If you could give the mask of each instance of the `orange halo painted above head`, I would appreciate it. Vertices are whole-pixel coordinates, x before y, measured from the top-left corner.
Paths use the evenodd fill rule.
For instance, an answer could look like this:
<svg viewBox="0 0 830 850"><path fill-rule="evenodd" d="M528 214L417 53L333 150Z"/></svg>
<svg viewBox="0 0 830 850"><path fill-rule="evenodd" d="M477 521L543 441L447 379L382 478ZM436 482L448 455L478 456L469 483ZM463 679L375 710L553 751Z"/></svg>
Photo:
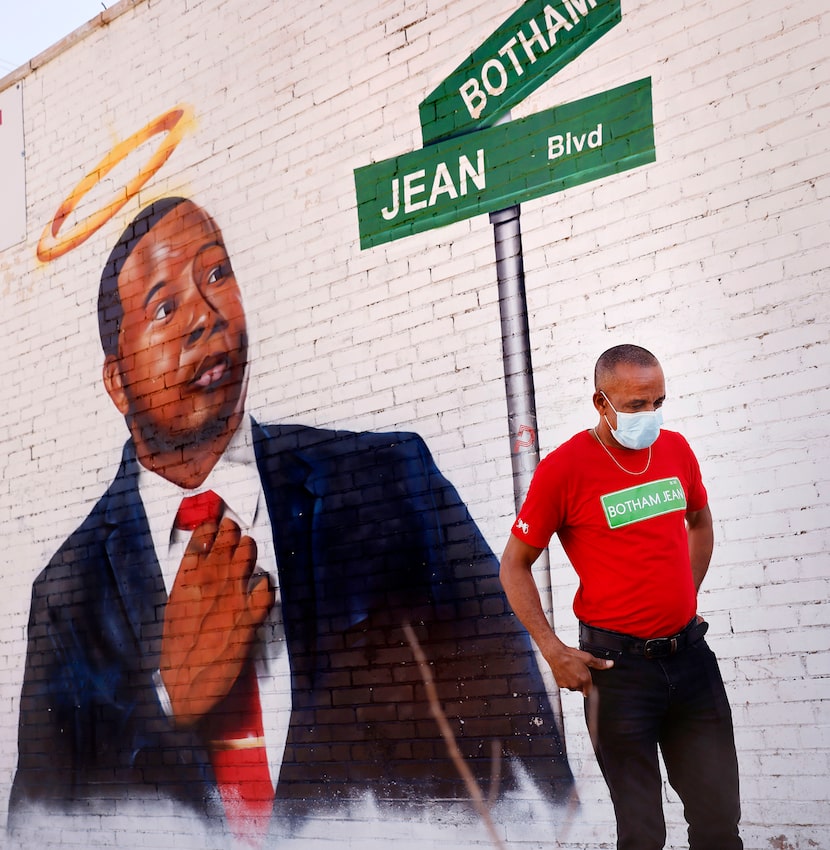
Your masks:
<svg viewBox="0 0 830 850"><path fill-rule="evenodd" d="M75 187L69 195L61 204L50 222L43 231L37 247L37 258L43 262L49 262L61 256L84 242L114 215L154 176L167 160L192 124L193 108L187 105L179 105L154 119L127 139L115 145L109 152ZM108 173L147 140L160 133L167 133L148 161L133 178L113 195L107 203L76 224L65 234L59 236L62 225L84 196Z"/></svg>

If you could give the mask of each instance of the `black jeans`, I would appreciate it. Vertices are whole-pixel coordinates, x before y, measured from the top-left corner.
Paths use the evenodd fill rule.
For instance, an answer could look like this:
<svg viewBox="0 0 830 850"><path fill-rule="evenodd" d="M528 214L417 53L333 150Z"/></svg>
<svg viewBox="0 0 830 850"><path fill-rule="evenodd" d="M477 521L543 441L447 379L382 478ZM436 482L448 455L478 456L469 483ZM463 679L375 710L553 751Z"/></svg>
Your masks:
<svg viewBox="0 0 830 850"><path fill-rule="evenodd" d="M592 672L596 698L595 719L592 723L591 700L586 700L586 718L599 765L609 788L617 819L617 850L662 850L666 838L658 748L662 753L669 781L682 801L688 828L690 850L742 850L743 845L738 833L740 814L738 771L730 709L716 658L703 639L675 654L659 659L604 649L586 643L581 647L597 656L614 659L614 668Z"/></svg>

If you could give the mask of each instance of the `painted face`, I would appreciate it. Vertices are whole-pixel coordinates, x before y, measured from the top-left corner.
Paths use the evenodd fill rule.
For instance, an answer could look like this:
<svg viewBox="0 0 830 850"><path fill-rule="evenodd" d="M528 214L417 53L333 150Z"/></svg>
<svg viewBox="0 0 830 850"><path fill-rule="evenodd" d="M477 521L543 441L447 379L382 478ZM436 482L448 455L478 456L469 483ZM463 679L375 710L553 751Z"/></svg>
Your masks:
<svg viewBox="0 0 830 850"><path fill-rule="evenodd" d="M124 264L117 281L124 313L119 336L119 358L109 358L105 368L108 389L119 410L125 415L136 443L152 452L208 441L227 429L244 402L247 358L246 322L240 294L219 229L202 209L188 201L176 206L142 237Z"/></svg>

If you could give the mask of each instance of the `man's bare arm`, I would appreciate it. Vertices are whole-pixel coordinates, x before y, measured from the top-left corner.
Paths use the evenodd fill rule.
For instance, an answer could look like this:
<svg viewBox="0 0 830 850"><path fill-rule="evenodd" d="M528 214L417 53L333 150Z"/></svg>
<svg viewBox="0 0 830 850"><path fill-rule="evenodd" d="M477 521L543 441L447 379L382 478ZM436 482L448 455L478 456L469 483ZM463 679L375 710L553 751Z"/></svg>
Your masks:
<svg viewBox="0 0 830 850"><path fill-rule="evenodd" d="M501 560L500 580L513 610L530 634L550 666L559 687L574 691L580 691L587 697L592 687L590 669L606 669L614 665L612 661L598 659L589 653L565 645L556 635L544 613L538 591L532 573L532 567L542 550L532 547L511 534Z"/></svg>
<svg viewBox="0 0 830 850"><path fill-rule="evenodd" d="M692 573L695 589L699 590L708 569L713 551L714 541L713 522L711 512L707 504L703 509L693 512L687 512L686 517L689 553Z"/></svg>

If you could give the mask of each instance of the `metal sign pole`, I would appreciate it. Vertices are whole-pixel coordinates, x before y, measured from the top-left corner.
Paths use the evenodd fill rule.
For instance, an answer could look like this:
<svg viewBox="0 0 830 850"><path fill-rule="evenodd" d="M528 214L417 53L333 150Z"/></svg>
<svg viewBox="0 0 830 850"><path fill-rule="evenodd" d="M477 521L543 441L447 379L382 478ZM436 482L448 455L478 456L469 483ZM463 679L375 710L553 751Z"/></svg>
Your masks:
<svg viewBox="0 0 830 850"><path fill-rule="evenodd" d="M517 516L540 458L538 445L535 397L524 273L520 221L520 205L516 205L489 214L494 232L505 384L512 468L515 511ZM553 624L553 605L548 552L545 548L534 565L533 574L543 605ZM563 726L560 694L547 663L539 656L539 665L548 687L554 712L561 730Z"/></svg>
<svg viewBox="0 0 830 850"><path fill-rule="evenodd" d="M515 508L517 514L539 460L534 382L532 369L521 238L519 204L491 214L490 218L494 231L504 369L513 474Z"/></svg>

